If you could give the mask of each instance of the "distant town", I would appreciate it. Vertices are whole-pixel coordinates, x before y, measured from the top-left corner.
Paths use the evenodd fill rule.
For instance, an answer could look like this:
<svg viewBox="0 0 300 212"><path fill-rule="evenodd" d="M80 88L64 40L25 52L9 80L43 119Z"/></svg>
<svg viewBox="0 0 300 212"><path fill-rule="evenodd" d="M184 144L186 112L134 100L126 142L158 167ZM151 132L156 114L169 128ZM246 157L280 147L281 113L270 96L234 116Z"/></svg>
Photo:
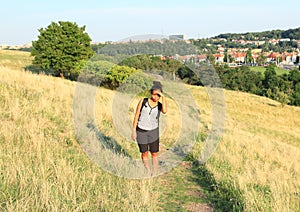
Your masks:
<svg viewBox="0 0 300 212"><path fill-rule="evenodd" d="M231 67L238 67L243 65L252 66L266 66L272 63L283 69L291 69L300 68L300 63L299 59L300 55L300 39L282 38L265 38L253 37L253 40L249 39L249 35L246 39L244 35L240 35L238 39L226 38L219 36L202 39L186 39L184 34L179 34L175 35L170 35L163 38L156 38L148 40L134 40L118 42L118 43L139 42L163 42L167 40L171 42L178 42L178 41L199 46L199 54L183 55L177 55L167 56L184 61L190 61L201 62L211 60L216 64L225 64ZM0 45L0 50L8 49L13 50L30 50L32 46L30 42L24 45ZM116 42L93 42L92 45L106 44L110 43L113 44ZM162 59L165 57L163 54Z"/></svg>

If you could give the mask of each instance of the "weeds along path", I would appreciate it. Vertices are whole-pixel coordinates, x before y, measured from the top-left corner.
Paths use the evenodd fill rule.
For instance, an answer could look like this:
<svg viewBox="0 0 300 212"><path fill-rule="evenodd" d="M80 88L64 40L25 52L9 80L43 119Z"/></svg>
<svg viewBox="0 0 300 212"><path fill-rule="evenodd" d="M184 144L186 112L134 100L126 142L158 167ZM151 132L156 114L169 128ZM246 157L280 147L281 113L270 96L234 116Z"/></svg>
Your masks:
<svg viewBox="0 0 300 212"><path fill-rule="evenodd" d="M223 182L217 182L211 172L209 172L205 165L199 165L195 160L191 159L184 162L170 172L156 179L156 185L155 189L161 193L159 205L161 210L166 211L244 211L244 199L241 191Z"/></svg>
<svg viewBox="0 0 300 212"><path fill-rule="evenodd" d="M192 172L192 163L187 161L175 168L170 172L157 178L157 186L155 189L160 191L161 195L159 205L162 211L182 211L186 210L195 211L213 211L213 206L211 205L211 201L208 196L208 191L202 188L198 183L196 179L197 178Z"/></svg>

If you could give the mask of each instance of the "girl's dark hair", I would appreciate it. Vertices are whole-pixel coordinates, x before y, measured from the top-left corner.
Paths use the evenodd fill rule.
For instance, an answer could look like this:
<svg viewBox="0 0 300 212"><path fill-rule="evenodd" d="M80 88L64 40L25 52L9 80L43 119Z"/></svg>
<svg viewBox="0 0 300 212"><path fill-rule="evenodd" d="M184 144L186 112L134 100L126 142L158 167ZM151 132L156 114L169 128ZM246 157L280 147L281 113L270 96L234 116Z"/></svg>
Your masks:
<svg viewBox="0 0 300 212"><path fill-rule="evenodd" d="M162 84L158 81L153 81L153 84L150 91L151 91L151 94L153 90L161 90L159 91L163 92L162 88Z"/></svg>

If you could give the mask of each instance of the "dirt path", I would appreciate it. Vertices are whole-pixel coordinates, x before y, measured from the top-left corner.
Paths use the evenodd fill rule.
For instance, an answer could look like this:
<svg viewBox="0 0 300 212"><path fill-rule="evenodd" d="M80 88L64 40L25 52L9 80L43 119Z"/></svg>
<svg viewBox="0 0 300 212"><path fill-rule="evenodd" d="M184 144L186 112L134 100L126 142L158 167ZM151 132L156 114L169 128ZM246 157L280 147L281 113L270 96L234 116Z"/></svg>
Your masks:
<svg viewBox="0 0 300 212"><path fill-rule="evenodd" d="M207 191L201 188L197 181L197 176L194 175L192 171L192 162L183 162L178 166L176 167L170 172L157 178L159 187L158 189L163 192L161 199L161 206L162 211L190 211L195 212L202 211L209 212L214 211L213 207L206 196Z"/></svg>

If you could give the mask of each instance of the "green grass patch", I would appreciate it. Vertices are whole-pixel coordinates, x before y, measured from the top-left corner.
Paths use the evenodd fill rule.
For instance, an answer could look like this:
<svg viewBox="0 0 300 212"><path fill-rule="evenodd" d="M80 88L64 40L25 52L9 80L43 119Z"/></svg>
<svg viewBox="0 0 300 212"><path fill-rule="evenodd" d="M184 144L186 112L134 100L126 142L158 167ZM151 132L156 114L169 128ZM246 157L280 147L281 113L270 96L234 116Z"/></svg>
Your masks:
<svg viewBox="0 0 300 212"><path fill-rule="evenodd" d="M266 67L258 66L254 67L250 67L251 72L252 71L261 72L263 75L266 70ZM278 67L275 67L275 71L277 75L289 74L290 71L289 70L285 70Z"/></svg>
<svg viewBox="0 0 300 212"><path fill-rule="evenodd" d="M186 206L192 203L202 204L206 203L210 203L209 199L206 196L206 191L201 188L196 180L194 180L194 176L191 170L191 162L185 162L179 166L175 168L170 172L158 178L157 188L162 194L160 198L160 208L164 211L187 211L185 207Z"/></svg>
<svg viewBox="0 0 300 212"><path fill-rule="evenodd" d="M185 206L192 203L201 204L209 204L214 211L244 211L244 200L242 191L235 187L232 182L226 181L217 182L211 172L209 172L205 165L200 165L189 156L190 161L182 163L181 165L175 168L169 173L160 178L157 187L163 194L160 198L161 202L160 206L163 211L187 211Z"/></svg>
<svg viewBox="0 0 300 212"><path fill-rule="evenodd" d="M209 172L205 165L194 165L192 168L192 173L194 174L193 179L196 182L206 191L207 199L209 201L213 204L215 211L244 211L244 200L242 191L235 187L231 182L227 181L223 181L217 182L211 172Z"/></svg>

